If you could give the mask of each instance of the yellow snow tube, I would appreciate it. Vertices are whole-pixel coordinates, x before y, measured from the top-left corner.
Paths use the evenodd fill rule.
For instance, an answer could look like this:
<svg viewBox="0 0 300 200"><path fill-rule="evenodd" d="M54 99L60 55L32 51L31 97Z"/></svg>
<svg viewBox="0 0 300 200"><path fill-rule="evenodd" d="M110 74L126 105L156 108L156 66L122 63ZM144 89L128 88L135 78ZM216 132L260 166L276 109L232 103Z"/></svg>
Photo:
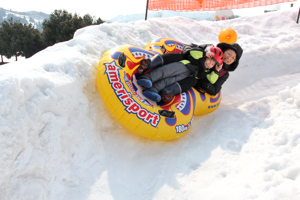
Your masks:
<svg viewBox="0 0 300 200"><path fill-rule="evenodd" d="M186 134L190 129L194 115L206 114L211 112L218 108L221 98L221 93L215 96L211 96L207 94L201 94L192 88L186 92L176 96L170 101L164 104L158 104L144 97L142 93L142 88L135 83L139 75L136 71L140 61L144 58L150 58L156 54L164 52L178 52L182 48L183 44L174 40L167 38L162 38L147 44L146 49L126 45L109 50L105 52L99 63L97 74L97 86L104 103L112 115L124 126L131 131L146 138L157 140L170 140L178 138ZM160 47L155 47L160 45Z"/></svg>

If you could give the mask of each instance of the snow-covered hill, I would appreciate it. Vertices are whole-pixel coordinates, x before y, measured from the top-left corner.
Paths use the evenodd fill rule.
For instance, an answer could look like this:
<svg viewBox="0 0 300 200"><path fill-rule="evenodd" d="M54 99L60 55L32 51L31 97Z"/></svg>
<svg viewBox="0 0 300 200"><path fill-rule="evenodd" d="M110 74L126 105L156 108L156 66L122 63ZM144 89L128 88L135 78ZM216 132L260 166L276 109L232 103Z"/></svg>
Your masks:
<svg viewBox="0 0 300 200"><path fill-rule="evenodd" d="M45 13L41 12L33 11L24 12L20 12L9 10L5 10L7 9L0 8L0 23L4 22L2 21L7 21L11 18L12 18L17 21L19 21L24 24L30 24L30 23L34 25L34 27L41 31L42 31L42 25L43 21L49 18L49 15Z"/></svg>
<svg viewBox="0 0 300 200"><path fill-rule="evenodd" d="M250 17L245 17L224 21L199 21L182 17L156 18L125 23L117 22L91 26L78 30L72 40L49 47L28 59L0 66L0 199L19 200L111 200L159 200L163 199L186 200L202 199L209 200L232 200L251 199L259 200L300 199L300 68L300 25L296 23L298 8ZM173 38L186 43L217 43L219 30L227 27L235 29L238 35L238 42L244 50L239 67L232 73L222 89L223 98L219 109L208 115L195 117L190 132L178 140L166 142L148 140L126 130L112 117L105 107L96 87L96 70L100 59L105 51L117 46L127 44L144 47L150 40L161 37Z"/></svg>

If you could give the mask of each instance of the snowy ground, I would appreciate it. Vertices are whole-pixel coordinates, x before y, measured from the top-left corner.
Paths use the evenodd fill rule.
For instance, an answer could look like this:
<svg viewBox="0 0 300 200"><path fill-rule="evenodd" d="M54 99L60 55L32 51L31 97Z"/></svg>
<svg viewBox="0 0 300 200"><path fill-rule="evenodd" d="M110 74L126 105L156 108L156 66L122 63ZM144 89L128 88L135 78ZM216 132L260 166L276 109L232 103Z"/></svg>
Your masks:
<svg viewBox="0 0 300 200"><path fill-rule="evenodd" d="M134 199L159 200L163 199L190 200L198 199L213 200L238 200L242 199L271 200L277 199L292 200L300 199L300 79L300 25L296 23L299 8L225 21L197 21L183 17L161 18L124 23L114 23L91 26L77 31L72 40L54 45L28 59L0 66L0 200L93 200L106 199L123 200ZM105 51L118 45L130 44L143 48L149 40L161 37L168 37L187 43L217 43L218 34L220 30L227 27L235 29L238 35L238 42L244 49L239 68L230 77L223 87L223 98L220 108L211 114L195 117L191 130L186 136L174 141L164 142L145 139L126 130L112 117L104 106L95 84L97 64Z"/></svg>

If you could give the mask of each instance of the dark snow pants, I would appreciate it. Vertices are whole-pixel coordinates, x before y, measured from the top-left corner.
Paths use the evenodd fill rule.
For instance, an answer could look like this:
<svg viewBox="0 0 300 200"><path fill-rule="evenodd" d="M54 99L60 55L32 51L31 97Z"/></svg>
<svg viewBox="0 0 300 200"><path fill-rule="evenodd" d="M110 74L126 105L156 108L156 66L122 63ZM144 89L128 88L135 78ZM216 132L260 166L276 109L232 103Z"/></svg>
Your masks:
<svg viewBox="0 0 300 200"><path fill-rule="evenodd" d="M187 67L184 64L180 62L175 62L171 63L155 69L141 76L140 78L144 78L149 79L152 83L152 88L149 88L149 90L159 93L161 90L170 85L185 78L193 75L194 73Z"/></svg>

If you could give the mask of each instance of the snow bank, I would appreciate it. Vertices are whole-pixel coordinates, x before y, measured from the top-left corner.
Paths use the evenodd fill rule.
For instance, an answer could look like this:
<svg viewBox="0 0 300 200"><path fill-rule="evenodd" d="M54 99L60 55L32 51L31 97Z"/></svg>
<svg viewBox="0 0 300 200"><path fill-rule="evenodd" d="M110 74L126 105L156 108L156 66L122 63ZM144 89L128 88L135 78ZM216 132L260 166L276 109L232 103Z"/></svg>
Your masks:
<svg viewBox="0 0 300 200"><path fill-rule="evenodd" d="M87 27L76 32L72 40L54 45L36 54L32 58L0 66L0 167L0 199L49 199L53 200L66 199L78 200L87 199L202 199L300 199L299 189L300 157L299 143L300 139L300 69L298 65L300 61L300 28L296 21L298 9L291 9L252 17L243 17L226 21L197 21L183 17L161 18L124 23L117 22ZM220 108L209 115L195 117L191 131L184 137L178 140L169 142L152 141L133 134L122 127L109 113L103 104L95 83L98 62L105 51L116 46L127 44L144 47L148 41L161 37L170 37L186 43L212 43L216 45L219 31L227 26L235 29L238 35L238 42L245 50L238 69L230 77L223 87L223 100Z"/></svg>

